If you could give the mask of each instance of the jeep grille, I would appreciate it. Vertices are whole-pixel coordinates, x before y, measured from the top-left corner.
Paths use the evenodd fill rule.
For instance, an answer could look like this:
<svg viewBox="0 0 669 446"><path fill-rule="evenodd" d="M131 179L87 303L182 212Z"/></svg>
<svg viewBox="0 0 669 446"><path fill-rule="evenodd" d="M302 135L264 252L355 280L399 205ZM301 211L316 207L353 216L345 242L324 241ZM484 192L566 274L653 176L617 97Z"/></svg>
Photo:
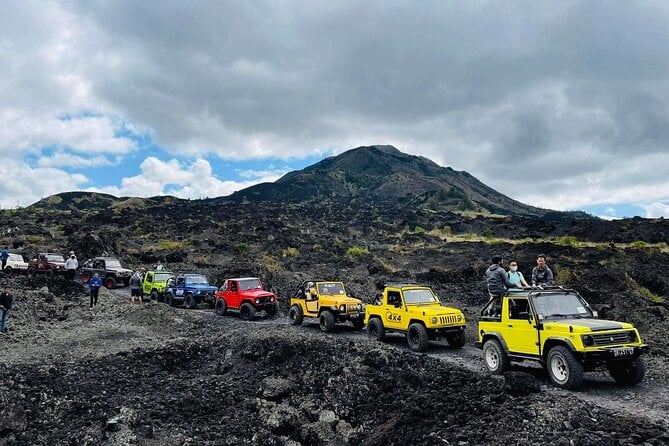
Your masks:
<svg viewBox="0 0 669 446"><path fill-rule="evenodd" d="M347 313L355 313L359 312L359 304L348 304L347 307Z"/></svg>
<svg viewBox="0 0 669 446"><path fill-rule="evenodd" d="M628 332L616 332L618 333L602 334L596 334L592 335L594 342L594 346L601 346L619 344L624 344L630 342L630 340Z"/></svg>
<svg viewBox="0 0 669 446"><path fill-rule="evenodd" d="M457 316L455 315L448 315L446 316L440 316L439 319L440 323L443 324L452 324L457 323Z"/></svg>

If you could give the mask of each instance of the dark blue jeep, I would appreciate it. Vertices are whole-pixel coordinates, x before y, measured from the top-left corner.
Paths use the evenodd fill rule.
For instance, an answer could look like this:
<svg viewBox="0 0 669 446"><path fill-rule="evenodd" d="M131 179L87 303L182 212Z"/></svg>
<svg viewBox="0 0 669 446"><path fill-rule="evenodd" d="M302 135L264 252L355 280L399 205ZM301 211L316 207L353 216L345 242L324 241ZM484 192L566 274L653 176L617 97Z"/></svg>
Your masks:
<svg viewBox="0 0 669 446"><path fill-rule="evenodd" d="M183 304L187 309L195 309L199 303L206 303L213 309L215 302L215 295L217 288L209 284L207 276L200 274L181 274L169 280L165 289L164 302L171 306L179 305Z"/></svg>

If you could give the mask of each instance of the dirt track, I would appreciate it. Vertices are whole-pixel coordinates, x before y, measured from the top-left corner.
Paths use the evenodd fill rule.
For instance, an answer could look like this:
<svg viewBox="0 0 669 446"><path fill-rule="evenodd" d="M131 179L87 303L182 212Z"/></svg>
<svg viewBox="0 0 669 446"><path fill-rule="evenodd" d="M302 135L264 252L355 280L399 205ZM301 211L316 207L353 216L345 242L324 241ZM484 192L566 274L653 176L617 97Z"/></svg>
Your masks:
<svg viewBox="0 0 669 446"><path fill-rule="evenodd" d="M73 291L71 295L55 296L39 291L26 291L11 322L12 334L0 339L4 359L0 371L5 378L0 386L0 444L180 445L255 444L295 445L338 444L549 444L662 444L668 442L666 415L669 406L663 364L651 357L647 382L634 388L621 388L604 375L590 375L579 392L564 392L546 384L545 372L533 367L515 368L538 378L538 393L517 394L509 388L518 377L492 377L484 371L478 350L470 346L458 351L436 342L428 355L409 353L401 336L392 336L387 344L370 343L363 333L344 326L331 335L323 335L314 323L292 328L284 316L245 323L233 313L222 318L207 310L189 311L158 304L130 307L126 299L127 290L103 294L99 306L90 311L85 298Z"/></svg>

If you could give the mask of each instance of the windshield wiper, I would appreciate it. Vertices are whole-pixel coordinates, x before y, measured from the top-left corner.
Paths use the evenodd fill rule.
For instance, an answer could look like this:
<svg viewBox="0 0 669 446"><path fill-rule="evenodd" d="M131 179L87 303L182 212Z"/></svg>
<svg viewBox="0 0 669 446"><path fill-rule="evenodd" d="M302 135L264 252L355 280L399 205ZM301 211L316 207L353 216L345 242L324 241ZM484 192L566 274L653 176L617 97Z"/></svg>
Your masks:
<svg viewBox="0 0 669 446"><path fill-rule="evenodd" d="M564 318L571 317L574 315L570 314L552 314L547 317L555 317Z"/></svg>

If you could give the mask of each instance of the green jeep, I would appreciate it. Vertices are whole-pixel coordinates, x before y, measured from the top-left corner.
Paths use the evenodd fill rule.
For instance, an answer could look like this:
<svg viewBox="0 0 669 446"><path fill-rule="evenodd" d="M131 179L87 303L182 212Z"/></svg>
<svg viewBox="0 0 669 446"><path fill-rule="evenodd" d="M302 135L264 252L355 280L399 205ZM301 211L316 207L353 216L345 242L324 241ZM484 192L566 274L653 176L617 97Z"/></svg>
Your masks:
<svg viewBox="0 0 669 446"><path fill-rule="evenodd" d="M172 272L161 269L157 269L155 270L147 271L144 275L142 283L142 295L149 295L151 300L155 300L161 302L164 300L164 294L168 279L175 277Z"/></svg>

